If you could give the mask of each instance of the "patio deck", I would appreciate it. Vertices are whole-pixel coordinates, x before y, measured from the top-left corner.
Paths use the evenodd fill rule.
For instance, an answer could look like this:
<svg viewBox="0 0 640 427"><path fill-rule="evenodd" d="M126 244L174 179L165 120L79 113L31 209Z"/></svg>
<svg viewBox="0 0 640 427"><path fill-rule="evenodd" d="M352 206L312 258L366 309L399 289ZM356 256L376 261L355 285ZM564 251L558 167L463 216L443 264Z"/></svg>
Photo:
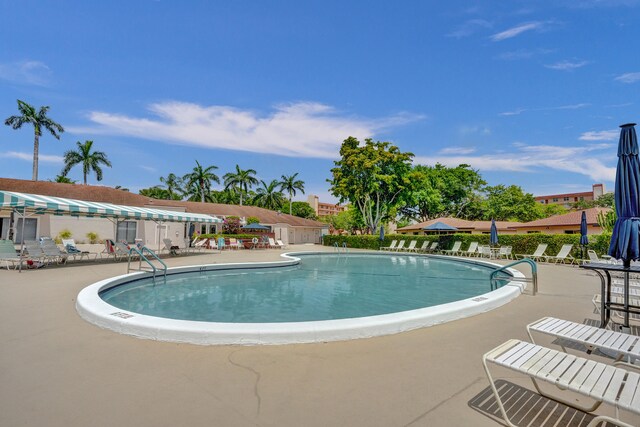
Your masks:
<svg viewBox="0 0 640 427"><path fill-rule="evenodd" d="M17 272L0 269L0 425L9 426L313 426L501 426L481 363L481 354L512 337L527 340L525 325L546 315L580 322L598 317L592 313L591 297L599 288L599 281L584 270L566 266L539 265L539 295L522 295L514 301L488 313L442 325L389 336L343 342L278 346L200 346L143 340L103 330L82 320L75 311L75 297L89 283L126 272L126 264L113 261ZM504 394L534 410L521 413L521 425L544 426L586 425L590 418L532 393L533 388L528 379L497 370ZM286 250L238 251L167 258L169 266L207 263L276 260L280 252L325 249L317 246L292 246ZM598 413L613 413L612 408L601 408Z"/></svg>

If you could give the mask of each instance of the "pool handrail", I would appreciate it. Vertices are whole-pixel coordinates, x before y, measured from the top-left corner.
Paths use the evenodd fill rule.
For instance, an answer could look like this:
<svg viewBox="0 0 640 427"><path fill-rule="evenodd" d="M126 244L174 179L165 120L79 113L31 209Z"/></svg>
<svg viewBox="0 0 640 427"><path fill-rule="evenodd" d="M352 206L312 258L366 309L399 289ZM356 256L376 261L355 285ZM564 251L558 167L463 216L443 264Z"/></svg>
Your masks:
<svg viewBox="0 0 640 427"><path fill-rule="evenodd" d="M526 263L531 267L532 277L531 279L526 278L521 280L529 282L529 281L533 283L532 290L532 295L535 296L538 290L537 271L537 263L529 258L523 258L496 269L490 274L490 281L492 290L494 289L495 277L498 273L503 272L509 268L519 264ZM497 290L497 283L496 288Z"/></svg>
<svg viewBox="0 0 640 427"><path fill-rule="evenodd" d="M166 278L167 270L167 265L159 258L155 252L145 246L140 247L132 246L129 250L128 260L127 273L131 272L131 270L140 271L147 271L141 267L143 259L151 268L154 279L155 279L158 268L143 254L146 252L157 261L162 265L162 269L164 277ZM139 264L138 269L131 269L131 258L134 253L138 255L139 260Z"/></svg>

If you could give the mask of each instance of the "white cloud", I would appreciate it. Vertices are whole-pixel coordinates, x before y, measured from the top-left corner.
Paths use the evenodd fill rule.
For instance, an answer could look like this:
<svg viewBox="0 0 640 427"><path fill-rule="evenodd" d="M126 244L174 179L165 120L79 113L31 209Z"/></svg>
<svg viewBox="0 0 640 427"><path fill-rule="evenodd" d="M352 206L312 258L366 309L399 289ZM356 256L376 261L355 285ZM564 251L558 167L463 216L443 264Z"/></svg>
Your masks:
<svg viewBox="0 0 640 427"><path fill-rule="evenodd" d="M543 145L535 146L525 145L519 142L514 152L496 152L488 154L468 155L461 154L448 156L444 155L434 156L417 156L413 159L415 164L431 164L439 163L449 166L456 166L460 164L467 164L482 171L537 172L545 168L585 175L596 181L605 181L610 182L615 181L616 168L608 166L603 159L614 163L616 153L611 144L598 144L585 147L570 147ZM595 151L601 151L609 149L609 153L591 153Z"/></svg>
<svg viewBox="0 0 640 427"><path fill-rule="evenodd" d="M516 26L508 29L504 31L494 34L490 38L494 41L500 41L515 37L523 33L528 31L540 29L544 26L544 22L530 22L528 23L523 23Z"/></svg>
<svg viewBox="0 0 640 427"><path fill-rule="evenodd" d="M14 83L35 85L40 86L45 86L48 84L51 73L51 71L47 65L39 61L19 61L21 62L4 63L0 63L0 79Z"/></svg>
<svg viewBox="0 0 640 427"><path fill-rule="evenodd" d="M144 170L150 172L157 172L157 168L152 167L143 165L140 165L139 167Z"/></svg>
<svg viewBox="0 0 640 427"><path fill-rule="evenodd" d="M460 134L465 135L478 135L476 134L485 135L489 135L491 134L491 130L489 127L480 125L464 125L466 126L461 126L459 129Z"/></svg>
<svg viewBox="0 0 640 427"><path fill-rule="evenodd" d="M33 160L33 153L9 151L9 152L0 153L0 158L9 158L22 160L32 162ZM44 163L63 164L63 156L41 154L40 152L38 159L40 163Z"/></svg>
<svg viewBox="0 0 640 427"><path fill-rule="evenodd" d="M634 83L638 81L640 81L640 72L632 72L630 73L626 73L618 76L614 78L614 80L619 81L623 83Z"/></svg>
<svg viewBox="0 0 640 427"><path fill-rule="evenodd" d="M312 102L300 102L276 106L272 112L263 116L252 110L243 110L227 106L203 106L191 103L173 101L149 105L149 110L155 118L140 118L97 111L90 113L89 119L99 126L86 128L70 127L66 132L88 134L95 133L123 135L171 143L208 148L265 153L292 157L335 158L342 142L348 135L362 139L374 136L377 132L424 119L422 115L403 113L377 119L363 118L341 115L330 106Z"/></svg>
<svg viewBox="0 0 640 427"><path fill-rule="evenodd" d="M614 130L596 131L590 131L582 133L579 138L580 140L591 141L614 140L618 138L620 134L618 130L612 129Z"/></svg>
<svg viewBox="0 0 640 427"><path fill-rule="evenodd" d="M570 71L575 69L580 68L588 64L588 61L579 61L573 62L566 60L555 63L556 64L551 64L545 65L546 68L563 71Z"/></svg>
<svg viewBox="0 0 640 427"><path fill-rule="evenodd" d="M441 154L470 154L476 151L476 148L472 147L449 147L443 149L438 152Z"/></svg>
<svg viewBox="0 0 640 427"><path fill-rule="evenodd" d="M509 116L518 115L524 112L529 111L539 111L562 110L571 110L585 108L590 106L592 104L586 103L580 103L576 104L571 104L553 107L529 108L520 108L512 111L508 111L499 113L500 116Z"/></svg>
<svg viewBox="0 0 640 427"><path fill-rule="evenodd" d="M473 19L465 22L457 27L451 32L445 35L448 37L452 37L458 39L470 36L479 31L486 28L491 28L492 24L486 20L478 19Z"/></svg>

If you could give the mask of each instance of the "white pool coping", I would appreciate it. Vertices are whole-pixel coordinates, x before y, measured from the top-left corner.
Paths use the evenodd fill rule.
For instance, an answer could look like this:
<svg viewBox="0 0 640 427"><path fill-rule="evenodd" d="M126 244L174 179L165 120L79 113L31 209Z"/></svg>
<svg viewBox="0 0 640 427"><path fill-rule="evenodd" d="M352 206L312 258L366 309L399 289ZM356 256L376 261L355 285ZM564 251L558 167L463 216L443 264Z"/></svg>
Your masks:
<svg viewBox="0 0 640 427"><path fill-rule="evenodd" d="M506 304L520 295L526 287L523 274L515 269L507 269L514 279L498 289L475 297L430 307L396 313L348 319L315 321L271 323L230 323L176 320L145 315L117 308L100 299L99 292L138 278L149 277L149 272L133 273L102 280L83 289L77 297L76 308L82 318L99 327L135 337L154 340L202 345L270 345L337 341L382 336L440 324L486 312ZM284 267L298 264L300 260L296 255L328 254L325 252L297 252L282 254L284 261L215 264L170 268L166 274L172 274L197 271L210 271L228 269L250 269L262 267ZM455 257L445 257L469 263L500 267L501 265L481 260ZM355 252L341 256L369 254L381 255L380 252ZM389 254L389 256L415 256L438 257L433 255L400 254Z"/></svg>

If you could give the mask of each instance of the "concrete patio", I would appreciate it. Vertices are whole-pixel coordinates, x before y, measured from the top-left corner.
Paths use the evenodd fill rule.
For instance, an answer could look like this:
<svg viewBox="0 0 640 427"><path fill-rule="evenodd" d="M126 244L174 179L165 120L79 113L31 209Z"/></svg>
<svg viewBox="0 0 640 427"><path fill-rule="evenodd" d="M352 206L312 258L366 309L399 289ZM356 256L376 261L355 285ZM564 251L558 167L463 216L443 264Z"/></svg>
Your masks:
<svg viewBox="0 0 640 427"><path fill-rule="evenodd" d="M548 315L581 322L596 318L590 298L599 290L599 280L581 269L567 266L539 265L539 295L525 294L505 306L484 314L437 326L389 336L344 342L277 346L200 346L143 340L103 330L82 320L75 311L75 299L79 291L90 283L126 272L126 263L109 261L17 272L0 269L0 426L369 426L502 426L481 362L482 354L510 338L527 339L525 324ZM591 417L538 396L527 378L496 369L519 425L542 426L585 426ZM316 246L297 246L286 250L238 251L167 258L169 266L210 263L276 260L283 251L333 249ZM623 414L625 421L638 425L640 420ZM602 407L596 412L614 414L611 407Z"/></svg>

